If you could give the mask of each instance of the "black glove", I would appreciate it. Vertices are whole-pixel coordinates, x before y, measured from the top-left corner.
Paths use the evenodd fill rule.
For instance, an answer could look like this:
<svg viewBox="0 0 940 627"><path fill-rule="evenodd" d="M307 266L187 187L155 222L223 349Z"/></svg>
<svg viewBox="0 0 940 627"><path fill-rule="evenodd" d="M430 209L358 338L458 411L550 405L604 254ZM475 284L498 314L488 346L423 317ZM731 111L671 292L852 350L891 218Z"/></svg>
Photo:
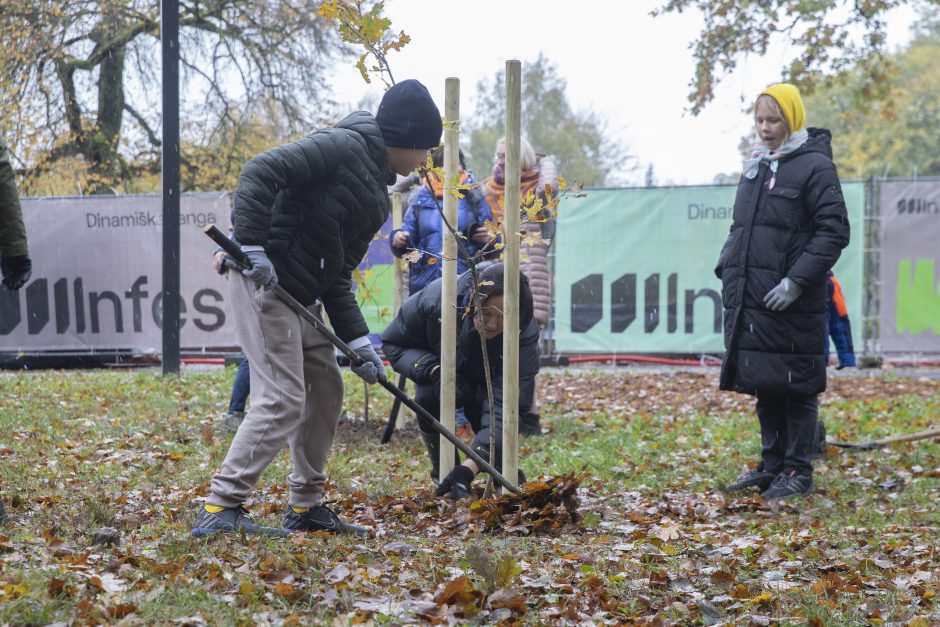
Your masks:
<svg viewBox="0 0 940 627"><path fill-rule="evenodd" d="M241 266L230 256L226 254L222 260L222 268L219 274L224 274L228 269L239 271L237 270L241 270Z"/></svg>
<svg viewBox="0 0 940 627"><path fill-rule="evenodd" d="M436 491L436 496L440 497L447 495L454 501L465 499L471 496L470 487L475 476L472 470L462 465L458 465L441 481Z"/></svg>
<svg viewBox="0 0 940 627"><path fill-rule="evenodd" d="M222 249L218 249L215 254L213 261L213 265L215 268L215 259L219 258L217 270L218 274L223 275L230 269L239 271L242 269L233 258L227 254Z"/></svg>
<svg viewBox="0 0 940 627"><path fill-rule="evenodd" d="M0 259L0 273L2 273L2 285L11 290L16 290L22 287L29 279L31 275L31 261L27 255L19 256L7 257Z"/></svg>

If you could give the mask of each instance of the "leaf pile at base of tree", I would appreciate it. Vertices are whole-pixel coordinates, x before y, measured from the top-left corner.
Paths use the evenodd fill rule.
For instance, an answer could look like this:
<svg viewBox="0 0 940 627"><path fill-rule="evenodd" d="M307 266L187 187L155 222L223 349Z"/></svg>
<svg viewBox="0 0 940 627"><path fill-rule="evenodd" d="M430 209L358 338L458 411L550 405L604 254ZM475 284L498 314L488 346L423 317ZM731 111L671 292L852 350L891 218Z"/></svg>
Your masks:
<svg viewBox="0 0 940 627"><path fill-rule="evenodd" d="M533 481L522 485L520 495L507 492L494 498L474 498L453 503L445 498L435 498L433 489L413 491L401 496L390 496L383 499L375 510L367 518L409 524L416 533L431 527L438 527L453 531L464 530L501 534L530 535L554 535L579 531L582 517L579 511L578 488L587 475L583 474L570 474ZM367 499L364 493L353 495L343 506L355 510ZM478 489L474 496L481 496Z"/></svg>
<svg viewBox="0 0 940 627"><path fill-rule="evenodd" d="M587 475L583 473L579 475L570 474L527 483L521 486L522 492L518 494L508 492L494 499L475 500L470 506L471 519L482 524L487 531L499 531L507 533L538 534L557 534L563 532L569 533L577 530L582 517L578 510L579 502L577 494L578 488Z"/></svg>

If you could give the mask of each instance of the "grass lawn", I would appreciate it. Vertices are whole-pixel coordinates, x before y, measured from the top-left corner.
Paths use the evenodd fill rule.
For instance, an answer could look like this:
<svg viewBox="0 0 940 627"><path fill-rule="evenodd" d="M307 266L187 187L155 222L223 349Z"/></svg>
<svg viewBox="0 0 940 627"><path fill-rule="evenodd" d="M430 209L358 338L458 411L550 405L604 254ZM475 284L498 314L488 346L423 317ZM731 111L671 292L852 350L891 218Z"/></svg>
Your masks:
<svg viewBox="0 0 940 627"><path fill-rule="evenodd" d="M716 391L715 371L554 370L539 376L539 408L549 436L522 439L522 463L535 493L551 495L577 486L578 522L558 502L523 498L516 505L453 503L433 499L424 451L412 421L386 447L377 443L391 402L380 388L371 388L368 422L359 379L347 377L347 407L328 468L331 505L345 518L374 529L369 539L312 534L279 539L237 536L192 539L188 528L231 439L220 426L234 370L214 369L163 378L154 371L102 370L0 373L0 485L11 521L0 529L0 624L232 624L413 623L620 624L940 624L940 440L906 443L875 451L846 451L832 447L816 469L817 493L793 502L767 503L754 493L732 498L719 490L757 456L759 437L752 399ZM940 380L877 373L832 377L820 409L831 439L863 441L940 426ZM284 480L290 466L285 448L264 474L248 508L257 520L277 526L287 499ZM99 531L117 529L118 544L102 543Z"/></svg>

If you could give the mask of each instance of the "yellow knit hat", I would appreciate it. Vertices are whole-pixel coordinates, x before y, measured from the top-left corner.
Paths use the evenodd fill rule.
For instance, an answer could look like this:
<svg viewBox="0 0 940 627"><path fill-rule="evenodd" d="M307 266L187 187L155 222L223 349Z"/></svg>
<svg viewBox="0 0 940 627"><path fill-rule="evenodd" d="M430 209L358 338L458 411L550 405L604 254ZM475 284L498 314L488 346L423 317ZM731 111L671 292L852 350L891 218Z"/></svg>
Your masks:
<svg viewBox="0 0 940 627"><path fill-rule="evenodd" d="M805 109L798 88L792 84L786 83L781 83L770 86L759 95L770 95L779 105L788 125L790 134L796 132L803 128L805 120Z"/></svg>

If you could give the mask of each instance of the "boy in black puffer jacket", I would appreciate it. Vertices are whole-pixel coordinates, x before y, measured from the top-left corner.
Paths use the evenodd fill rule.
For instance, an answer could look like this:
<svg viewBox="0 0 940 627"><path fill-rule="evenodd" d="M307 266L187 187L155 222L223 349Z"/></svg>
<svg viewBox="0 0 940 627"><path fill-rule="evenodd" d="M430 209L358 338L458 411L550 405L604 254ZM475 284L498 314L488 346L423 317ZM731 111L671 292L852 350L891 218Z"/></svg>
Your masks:
<svg viewBox="0 0 940 627"><path fill-rule="evenodd" d="M222 531L273 532L248 520L242 506L262 472L287 441L293 470L286 479L291 492L282 527L292 531L324 531L366 534L366 530L343 522L323 504L324 470L343 403L343 383L330 342L266 288L276 282L301 303L315 309L322 303L336 334L364 359L354 371L370 384L385 376L384 366L367 337L369 331L352 291L352 275L391 210L387 186L425 161L428 150L439 145L443 127L440 114L424 85L409 79L388 89L375 116L363 111L353 113L331 128L319 130L297 141L268 150L252 159L242 172L234 198L234 238L252 261L252 270L228 273L237 338L250 364L252 404L234 438L221 469L212 479L210 496L197 515L192 534L200 536Z"/></svg>

